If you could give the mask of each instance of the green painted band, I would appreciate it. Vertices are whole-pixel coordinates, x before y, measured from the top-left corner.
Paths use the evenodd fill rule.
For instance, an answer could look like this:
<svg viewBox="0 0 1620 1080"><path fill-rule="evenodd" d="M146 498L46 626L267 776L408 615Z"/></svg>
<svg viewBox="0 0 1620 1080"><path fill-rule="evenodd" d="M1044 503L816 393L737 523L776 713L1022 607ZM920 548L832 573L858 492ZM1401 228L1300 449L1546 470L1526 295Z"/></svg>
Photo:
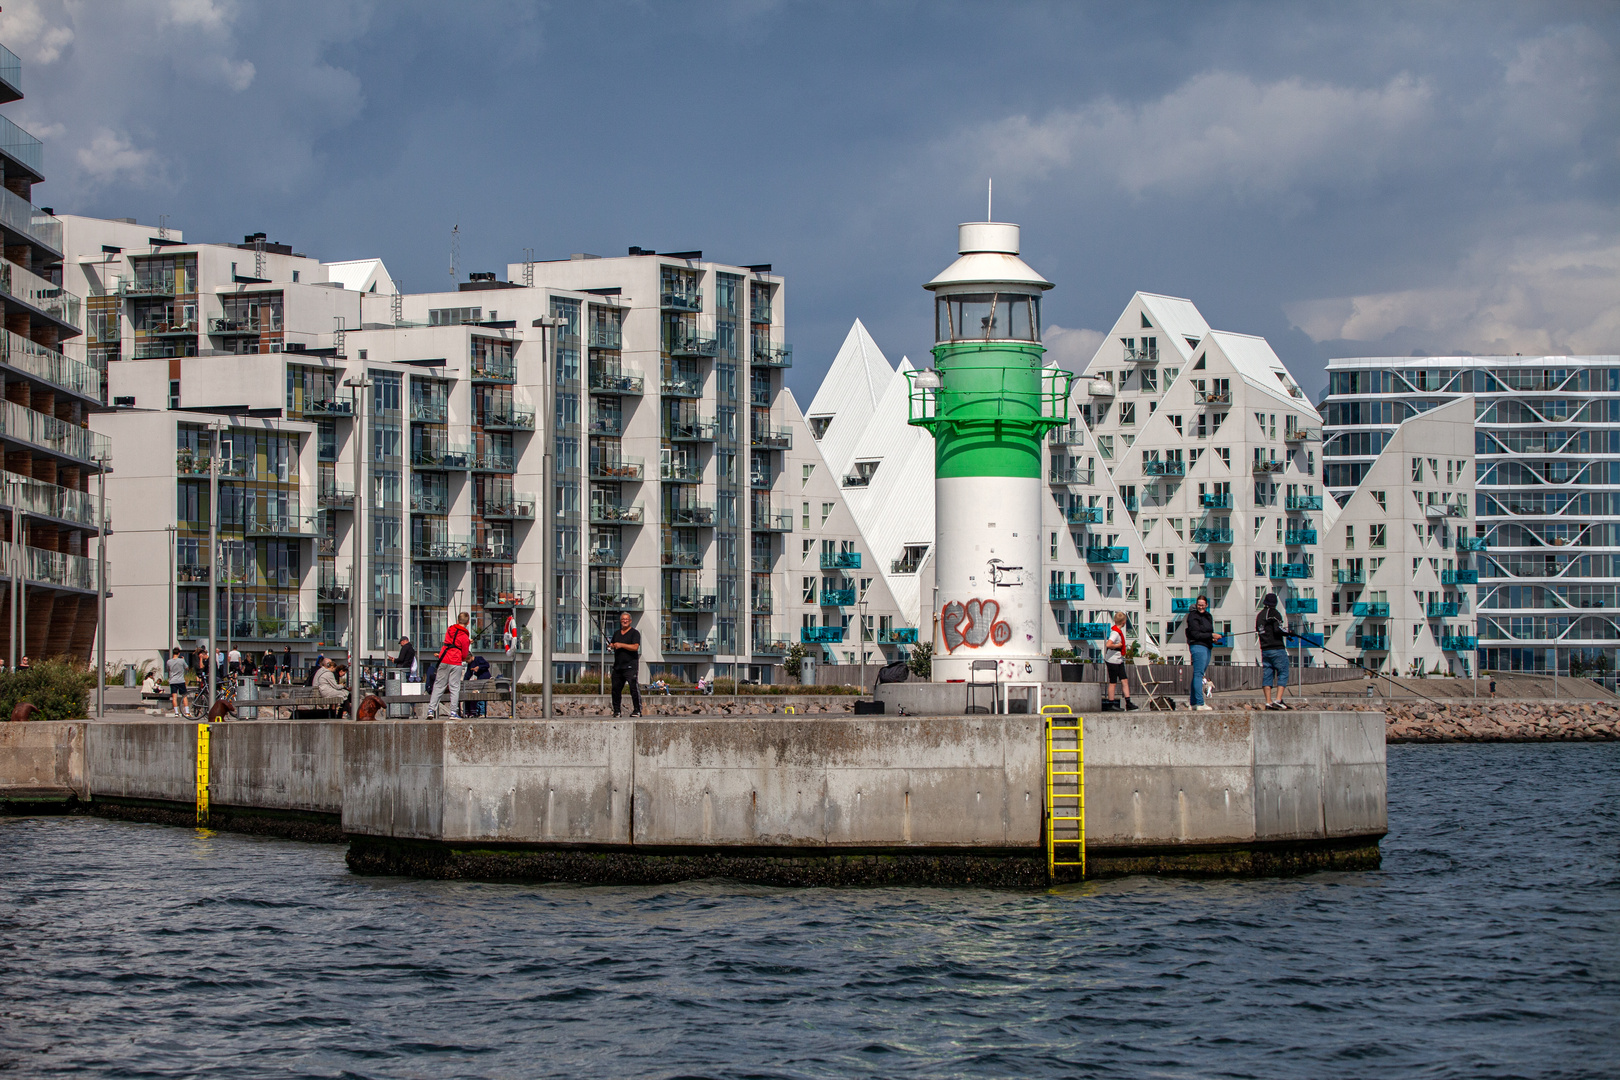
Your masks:
<svg viewBox="0 0 1620 1080"><path fill-rule="evenodd" d="M929 427L936 439L936 477L1001 477L1040 478L1042 465L1042 443L1048 430L1066 421L1047 415L1043 402L1042 347L1032 343L985 342L937 345L932 353L944 385L936 396L936 412Z"/></svg>

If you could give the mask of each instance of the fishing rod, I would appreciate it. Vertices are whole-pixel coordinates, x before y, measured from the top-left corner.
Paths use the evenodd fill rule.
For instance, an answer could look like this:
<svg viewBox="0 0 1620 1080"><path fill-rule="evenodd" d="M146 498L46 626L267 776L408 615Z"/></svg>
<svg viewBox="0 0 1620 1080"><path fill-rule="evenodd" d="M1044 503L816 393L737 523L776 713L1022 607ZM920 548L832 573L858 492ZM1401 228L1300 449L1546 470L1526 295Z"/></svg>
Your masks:
<svg viewBox="0 0 1620 1080"><path fill-rule="evenodd" d="M1317 645L1307 640L1306 636L1291 631L1283 630L1284 638L1293 638L1305 643L1306 647L1318 648L1377 678L1382 678L1396 687L1439 706L1445 707L1446 703L1398 683L1394 678L1366 665L1362 661L1344 655L1322 644ZM1234 631L1229 634L1223 634L1222 637L1255 636L1261 632L1257 631Z"/></svg>

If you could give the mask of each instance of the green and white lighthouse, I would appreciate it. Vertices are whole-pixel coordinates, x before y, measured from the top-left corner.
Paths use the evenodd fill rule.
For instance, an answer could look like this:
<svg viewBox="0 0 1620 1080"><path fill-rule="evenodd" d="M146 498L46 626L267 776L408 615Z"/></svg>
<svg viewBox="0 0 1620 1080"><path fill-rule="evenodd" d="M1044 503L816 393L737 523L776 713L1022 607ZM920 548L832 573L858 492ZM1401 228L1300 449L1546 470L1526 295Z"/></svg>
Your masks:
<svg viewBox="0 0 1620 1080"><path fill-rule="evenodd" d="M935 567L937 591L934 680L968 679L973 660L996 660L999 679L1044 678L1042 632L1044 605L1042 561L1043 443L1049 429L1066 423L1072 373L1044 366L1040 333L1041 297L1051 284L1019 258L1020 228L1014 223L980 222L959 225L959 259L925 286L935 294L936 334L933 368L910 372L910 423L928 429L936 441Z"/></svg>

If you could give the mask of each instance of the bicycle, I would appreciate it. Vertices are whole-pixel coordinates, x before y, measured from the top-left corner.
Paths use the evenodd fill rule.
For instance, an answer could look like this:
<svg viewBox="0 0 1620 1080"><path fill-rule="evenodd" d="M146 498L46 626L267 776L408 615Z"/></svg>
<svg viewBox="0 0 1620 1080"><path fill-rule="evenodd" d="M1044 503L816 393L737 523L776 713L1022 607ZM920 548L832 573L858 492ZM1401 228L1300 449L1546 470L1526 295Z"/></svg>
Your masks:
<svg viewBox="0 0 1620 1080"><path fill-rule="evenodd" d="M211 708L207 679L200 679L196 690L191 694L189 703L184 711L184 715L189 719L199 721L206 719ZM228 674L221 686L219 700L226 702L235 710L239 675Z"/></svg>

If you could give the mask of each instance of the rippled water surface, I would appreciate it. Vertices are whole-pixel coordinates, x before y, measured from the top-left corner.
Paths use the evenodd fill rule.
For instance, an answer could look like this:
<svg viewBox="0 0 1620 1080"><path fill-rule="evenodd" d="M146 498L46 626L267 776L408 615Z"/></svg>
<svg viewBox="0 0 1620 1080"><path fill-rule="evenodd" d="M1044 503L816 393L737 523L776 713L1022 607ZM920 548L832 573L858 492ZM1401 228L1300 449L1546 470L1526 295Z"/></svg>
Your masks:
<svg viewBox="0 0 1620 1080"><path fill-rule="evenodd" d="M1043 893L954 890L784 890L712 881L646 888L487 885L352 877L338 848L82 818L0 819L0 1073L19 1076L608 1077L988 1076L1615 1077L1620 1069L1620 746L1391 746L1389 756L1391 824L1382 871L1257 881L1110 880Z"/></svg>

